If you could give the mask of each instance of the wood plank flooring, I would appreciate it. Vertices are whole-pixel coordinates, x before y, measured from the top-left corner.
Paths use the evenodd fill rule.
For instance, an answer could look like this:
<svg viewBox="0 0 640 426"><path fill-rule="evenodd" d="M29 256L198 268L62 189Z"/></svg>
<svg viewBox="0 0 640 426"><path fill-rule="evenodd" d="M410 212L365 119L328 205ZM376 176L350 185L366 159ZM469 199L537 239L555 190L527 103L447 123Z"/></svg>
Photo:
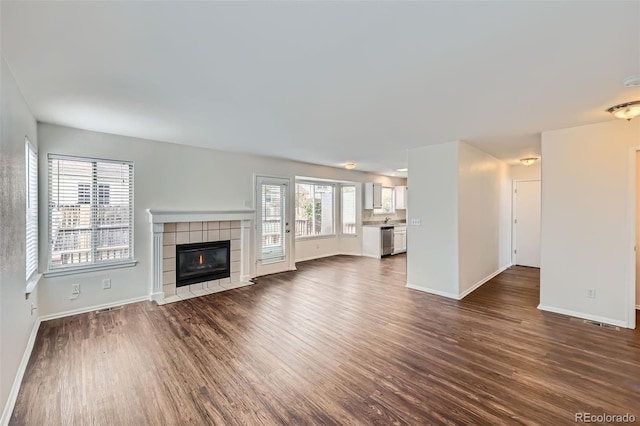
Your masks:
<svg viewBox="0 0 640 426"><path fill-rule="evenodd" d="M570 317L538 311L539 270L519 267L507 270L460 302L404 288L406 256L381 259L341 256L300 263L298 271L259 278L256 285L163 306L148 302L133 304L111 313L89 313L42 323L10 425L323 425L530 424L553 425L574 424L574 412L640 415L640 331L603 329Z"/></svg>

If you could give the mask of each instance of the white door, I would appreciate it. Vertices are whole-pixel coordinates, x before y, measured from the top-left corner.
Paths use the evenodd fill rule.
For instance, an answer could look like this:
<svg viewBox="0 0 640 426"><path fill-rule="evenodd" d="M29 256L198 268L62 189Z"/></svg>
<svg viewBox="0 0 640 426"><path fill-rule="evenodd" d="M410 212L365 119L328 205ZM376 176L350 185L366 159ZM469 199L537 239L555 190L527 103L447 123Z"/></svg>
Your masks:
<svg viewBox="0 0 640 426"><path fill-rule="evenodd" d="M514 264L518 265L540 268L540 214L541 184L540 180L529 180L527 181L515 181L514 202L514 226L513 231L514 245Z"/></svg>
<svg viewBox="0 0 640 426"><path fill-rule="evenodd" d="M256 193L257 191L257 239L258 249L256 274L259 276L281 272L289 270L290 250L289 244L290 228L288 201L289 193L289 180L281 178L257 177Z"/></svg>

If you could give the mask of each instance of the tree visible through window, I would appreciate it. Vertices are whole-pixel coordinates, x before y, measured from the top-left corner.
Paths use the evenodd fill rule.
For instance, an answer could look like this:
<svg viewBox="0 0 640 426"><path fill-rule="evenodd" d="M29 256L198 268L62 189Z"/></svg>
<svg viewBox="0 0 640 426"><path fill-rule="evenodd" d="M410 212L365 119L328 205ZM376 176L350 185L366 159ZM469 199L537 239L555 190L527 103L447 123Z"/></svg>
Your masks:
<svg viewBox="0 0 640 426"><path fill-rule="evenodd" d="M395 212L394 193L394 188L388 187L382 187L382 195L381 202L382 200L382 205L380 209L374 209L373 214L391 214Z"/></svg>
<svg viewBox="0 0 640 426"><path fill-rule="evenodd" d="M295 205L296 221L296 237L300 237L326 235L330 235L334 234L334 186L329 184L311 183L296 183Z"/></svg>

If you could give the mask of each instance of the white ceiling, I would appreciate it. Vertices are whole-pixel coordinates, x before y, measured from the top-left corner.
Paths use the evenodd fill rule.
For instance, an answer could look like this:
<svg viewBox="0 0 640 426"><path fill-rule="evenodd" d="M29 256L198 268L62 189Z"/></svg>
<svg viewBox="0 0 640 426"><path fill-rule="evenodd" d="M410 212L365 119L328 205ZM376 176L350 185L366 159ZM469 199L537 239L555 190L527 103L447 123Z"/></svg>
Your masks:
<svg viewBox="0 0 640 426"><path fill-rule="evenodd" d="M37 120L92 130L225 150L256 153L336 166L353 160L359 169L387 173L406 165L406 149L463 139L510 163L525 155L540 155L539 132L613 119L604 110L611 105L640 98L640 89L623 87L624 77L640 72L640 2L284 2L1 2L1 48Z"/></svg>

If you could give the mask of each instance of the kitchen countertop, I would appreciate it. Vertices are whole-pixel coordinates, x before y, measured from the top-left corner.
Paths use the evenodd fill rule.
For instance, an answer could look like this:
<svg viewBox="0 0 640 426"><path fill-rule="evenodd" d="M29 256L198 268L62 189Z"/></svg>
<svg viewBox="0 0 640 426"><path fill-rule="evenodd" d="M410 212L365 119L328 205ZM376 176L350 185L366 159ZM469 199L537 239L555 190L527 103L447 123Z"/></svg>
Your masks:
<svg viewBox="0 0 640 426"><path fill-rule="evenodd" d="M363 227L376 227L380 228L381 227L385 227L406 226L406 222L390 221L389 223L379 222L373 222L363 223Z"/></svg>

